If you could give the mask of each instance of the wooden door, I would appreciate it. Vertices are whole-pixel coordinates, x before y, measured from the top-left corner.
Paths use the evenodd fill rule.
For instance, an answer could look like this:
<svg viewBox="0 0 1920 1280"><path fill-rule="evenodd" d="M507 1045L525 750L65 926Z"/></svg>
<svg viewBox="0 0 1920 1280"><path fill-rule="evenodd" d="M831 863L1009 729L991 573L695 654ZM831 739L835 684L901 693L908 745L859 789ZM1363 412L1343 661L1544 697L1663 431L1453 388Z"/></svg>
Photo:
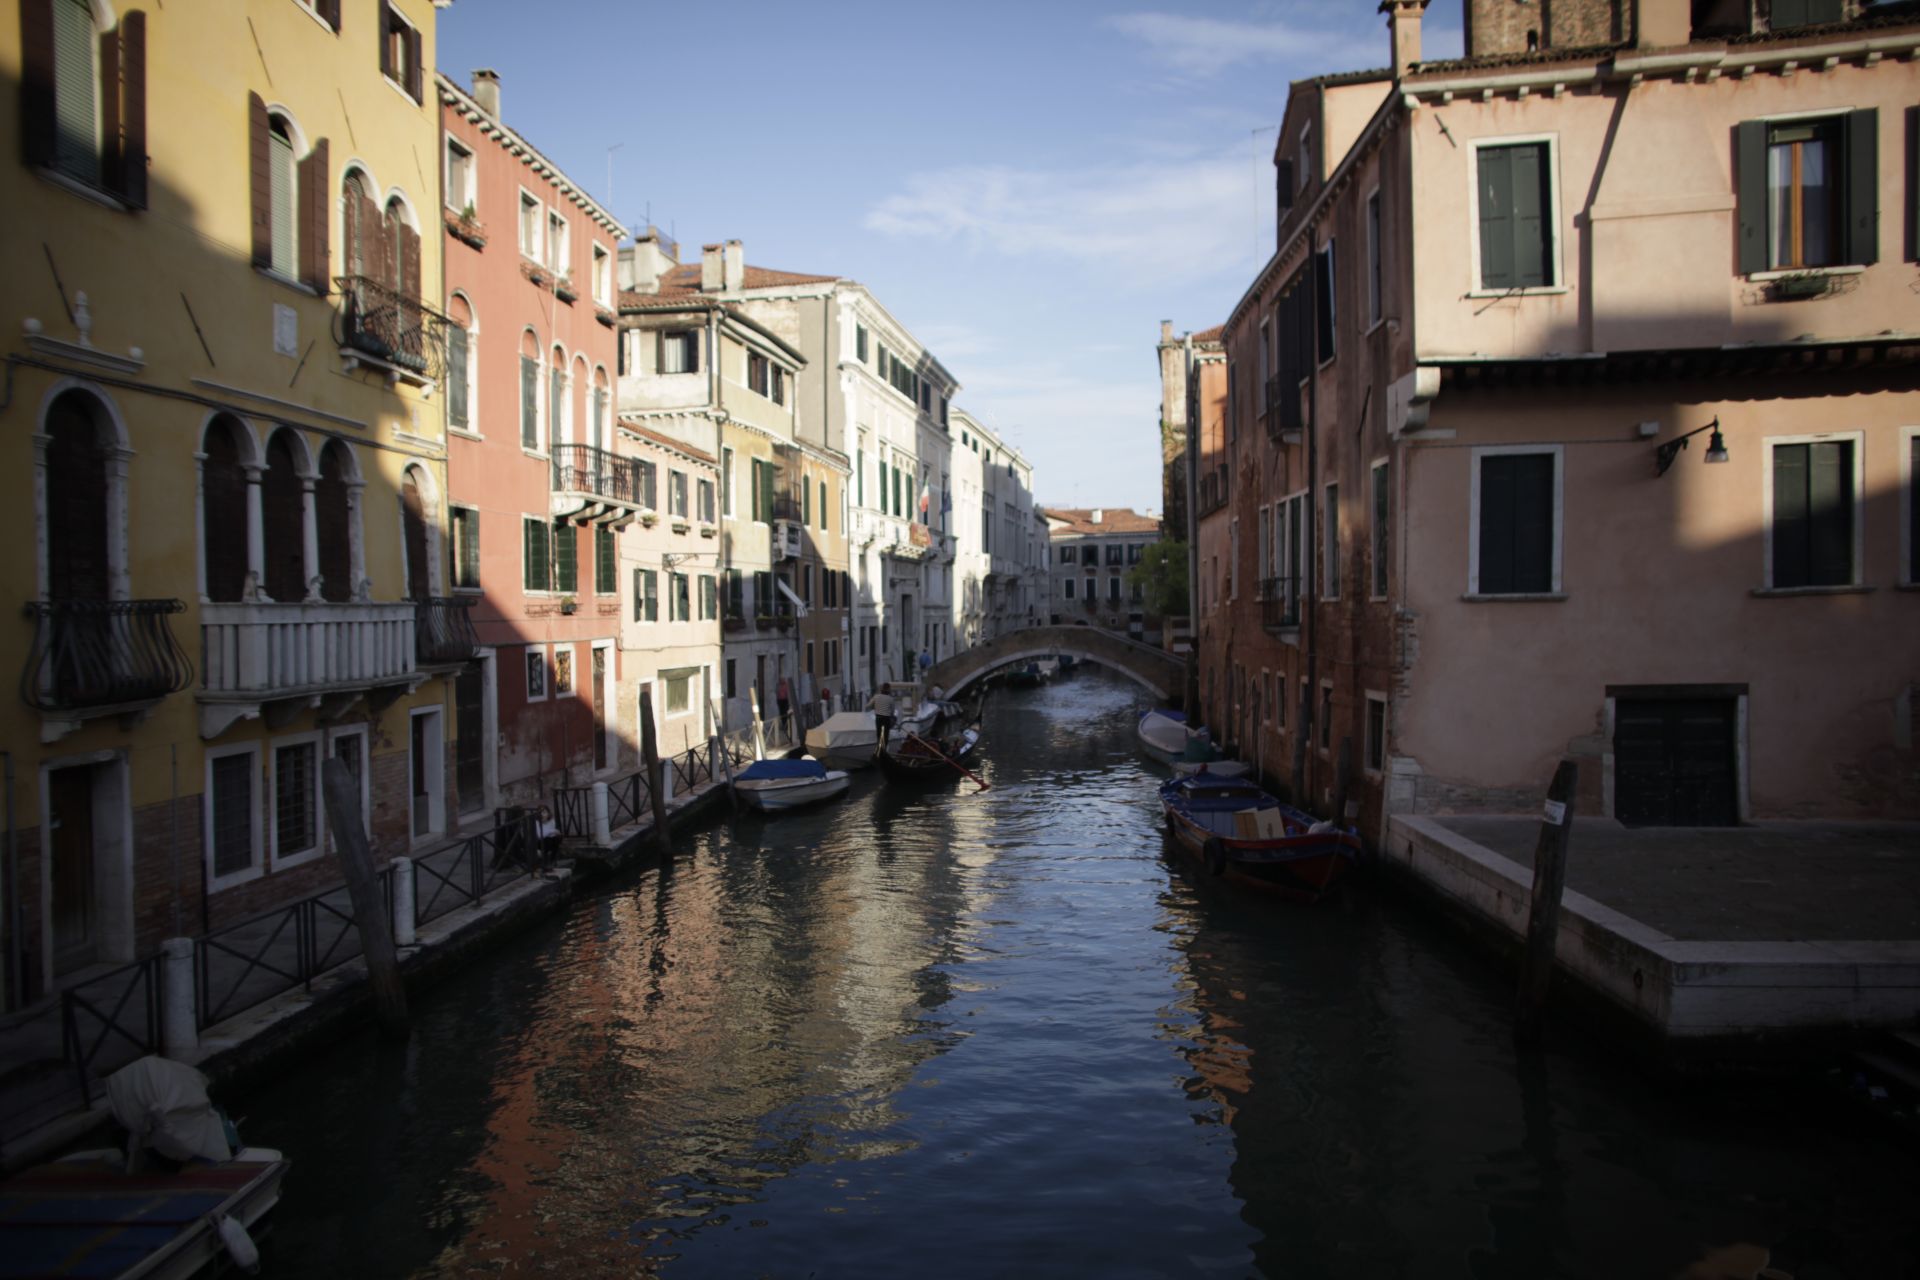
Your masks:
<svg viewBox="0 0 1920 1280"><path fill-rule="evenodd" d="M1734 699L1725 698L1622 699L1615 705L1615 815L1624 825L1727 826L1738 824L1734 739Z"/></svg>
<svg viewBox="0 0 1920 1280"><path fill-rule="evenodd" d="M475 661L464 667L455 678L456 728L456 779L459 813L466 814L477 812L485 806L485 787L483 719L483 668Z"/></svg>
<svg viewBox="0 0 1920 1280"><path fill-rule="evenodd" d="M93 819L93 768L87 766L53 770L48 774L51 896L51 926L54 974L62 975L84 967L96 960L96 877Z"/></svg>
<svg viewBox="0 0 1920 1280"><path fill-rule="evenodd" d="M606 721L608 690L607 649L595 646L591 651L592 706L593 730L593 763L596 773L608 768L608 755Z"/></svg>

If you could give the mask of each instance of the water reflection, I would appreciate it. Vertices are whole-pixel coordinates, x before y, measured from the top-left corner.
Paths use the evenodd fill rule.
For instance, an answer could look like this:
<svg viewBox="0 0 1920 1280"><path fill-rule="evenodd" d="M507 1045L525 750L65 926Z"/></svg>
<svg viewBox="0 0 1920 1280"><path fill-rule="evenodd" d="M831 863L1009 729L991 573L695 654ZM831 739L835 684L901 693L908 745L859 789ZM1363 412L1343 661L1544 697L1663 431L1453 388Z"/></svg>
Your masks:
<svg viewBox="0 0 1920 1280"><path fill-rule="evenodd" d="M994 786L902 791L865 775L846 804L780 821L719 817L670 865L634 875L416 1000L417 1035L399 1050L357 1036L244 1103L255 1139L287 1148L298 1160L280 1213L277 1275L459 1275L532 1271L686 1275L1288 1275L1496 1277L1670 1275L1706 1247L1748 1238L1851 1275L1898 1275L1915 1254L1903 1223L1915 1183L1912 1163L1780 1110L1776 1095L1675 1097L1589 1051L1516 1057L1507 1029L1508 980L1417 913L1356 891L1312 909L1242 900L1166 861L1147 765L1133 751L1131 688L1085 675L990 706L984 767Z"/></svg>

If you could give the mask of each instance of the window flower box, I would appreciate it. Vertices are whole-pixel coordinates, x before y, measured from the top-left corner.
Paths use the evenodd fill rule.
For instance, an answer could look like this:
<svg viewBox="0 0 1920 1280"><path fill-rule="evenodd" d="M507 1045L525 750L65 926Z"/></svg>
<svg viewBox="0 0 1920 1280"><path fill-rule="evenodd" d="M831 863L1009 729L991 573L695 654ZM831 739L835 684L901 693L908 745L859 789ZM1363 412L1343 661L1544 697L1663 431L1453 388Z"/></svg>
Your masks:
<svg viewBox="0 0 1920 1280"><path fill-rule="evenodd" d="M569 278L561 277L554 281L554 291L557 297L562 301L570 304L577 300L578 294Z"/></svg>
<svg viewBox="0 0 1920 1280"><path fill-rule="evenodd" d="M1832 291L1835 277L1818 271L1784 275L1767 283L1768 294L1775 300L1800 300L1821 297Z"/></svg>
<svg viewBox="0 0 1920 1280"><path fill-rule="evenodd" d="M476 249L484 249L487 242L485 227L474 215L473 207L470 203L463 211L456 211L449 209L444 210L444 224L449 234Z"/></svg>
<svg viewBox="0 0 1920 1280"><path fill-rule="evenodd" d="M598 322L609 328L615 327L617 323L617 317L615 312L606 306L596 305L595 310L595 317Z"/></svg>
<svg viewBox="0 0 1920 1280"><path fill-rule="evenodd" d="M531 262L521 261L521 272L526 278L538 287L550 287L552 282L552 276L545 268Z"/></svg>
<svg viewBox="0 0 1920 1280"><path fill-rule="evenodd" d="M717 536L717 530L716 526L710 523L702 523L700 527L700 537L711 539Z"/></svg>
<svg viewBox="0 0 1920 1280"><path fill-rule="evenodd" d="M651 528L655 526L658 518L656 514L650 511L646 511L641 513L639 517L640 522L644 527Z"/></svg>
<svg viewBox="0 0 1920 1280"><path fill-rule="evenodd" d="M687 533L691 527L685 519L674 519L671 523L671 528L674 533L681 534Z"/></svg>

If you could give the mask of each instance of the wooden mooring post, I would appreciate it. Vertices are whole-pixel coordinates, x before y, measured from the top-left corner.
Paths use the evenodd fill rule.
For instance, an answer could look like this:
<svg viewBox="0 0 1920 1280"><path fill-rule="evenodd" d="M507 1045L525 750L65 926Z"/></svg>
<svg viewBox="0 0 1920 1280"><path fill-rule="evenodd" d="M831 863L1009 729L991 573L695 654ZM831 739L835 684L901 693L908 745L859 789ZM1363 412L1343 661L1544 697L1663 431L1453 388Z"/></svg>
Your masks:
<svg viewBox="0 0 1920 1280"><path fill-rule="evenodd" d="M663 859L671 856L662 764L658 752L651 688L643 686L640 697L641 741L643 764L646 775L654 821L654 838Z"/></svg>
<svg viewBox="0 0 1920 1280"><path fill-rule="evenodd" d="M403 1040L410 1032L404 985L400 975L388 911L380 891L359 799L359 784L340 759L330 755L323 762L323 784L328 822L353 908L367 968L377 1023L384 1035Z"/></svg>
<svg viewBox="0 0 1920 1280"><path fill-rule="evenodd" d="M1575 807L1578 767L1572 760L1561 760L1549 788L1536 844L1529 918L1518 991L1515 1028L1516 1039L1528 1044L1540 1039L1546 1001L1555 964L1555 949L1566 874L1566 859Z"/></svg>

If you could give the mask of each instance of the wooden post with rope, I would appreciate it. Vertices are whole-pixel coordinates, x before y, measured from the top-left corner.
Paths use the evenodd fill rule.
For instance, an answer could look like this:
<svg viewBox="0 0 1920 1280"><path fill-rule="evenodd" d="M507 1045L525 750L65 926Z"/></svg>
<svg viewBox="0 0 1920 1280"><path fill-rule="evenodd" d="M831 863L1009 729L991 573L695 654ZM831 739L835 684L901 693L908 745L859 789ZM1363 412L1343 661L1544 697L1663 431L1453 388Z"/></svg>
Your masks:
<svg viewBox="0 0 1920 1280"><path fill-rule="evenodd" d="M329 755L322 764L322 784L329 826L354 911L377 1022L383 1034L393 1039L405 1039L410 1031L406 998L388 913L380 888L360 804L359 784L339 758Z"/></svg>
<svg viewBox="0 0 1920 1280"><path fill-rule="evenodd" d="M1566 874L1566 857L1573 817L1578 768L1572 760L1561 760L1548 790L1534 856L1534 873L1527 933L1519 986L1515 1035L1524 1044L1540 1039L1545 1004L1554 969L1557 935Z"/></svg>
<svg viewBox="0 0 1920 1280"><path fill-rule="evenodd" d="M719 707L710 701L710 706L715 710L715 722L720 730L717 739L719 755L727 785L727 791L731 810L737 814L740 805L734 787L734 779L731 767L731 748L727 738L724 717L719 712Z"/></svg>

